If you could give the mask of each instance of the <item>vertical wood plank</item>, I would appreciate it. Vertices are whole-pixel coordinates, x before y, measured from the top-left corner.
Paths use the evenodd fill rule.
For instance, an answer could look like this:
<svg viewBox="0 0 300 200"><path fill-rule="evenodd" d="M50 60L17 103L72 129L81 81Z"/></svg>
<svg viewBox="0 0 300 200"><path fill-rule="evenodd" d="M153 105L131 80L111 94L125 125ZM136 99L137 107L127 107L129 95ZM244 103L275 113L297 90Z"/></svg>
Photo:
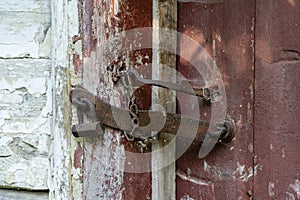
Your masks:
<svg viewBox="0 0 300 200"><path fill-rule="evenodd" d="M123 107L127 106L124 88L115 87L107 69L108 66L114 65L115 71L124 66L127 68L139 68L140 72L148 72L145 64L149 56L151 58L151 52L140 50L131 51L129 46L135 48L141 38L136 38L140 34L134 31L135 37L131 35L127 38L126 31L136 28L151 26L152 20L152 11L151 9L152 1L142 1L125 0L105 1L87 0L82 2L83 9L81 21L83 44L83 70L84 86L97 95L101 99L112 105L119 107ZM125 167L129 165L125 154L127 151L139 153L140 148L136 148L135 143L126 141L121 131L113 130L106 128L103 140L95 138L86 138L84 142L84 155L83 198L88 199L151 199L151 173L127 173ZM140 103L144 103L145 97ZM146 110L148 106L144 104L145 108ZM129 39L135 39L133 42Z"/></svg>
<svg viewBox="0 0 300 200"><path fill-rule="evenodd" d="M180 2L178 6L178 31L191 37L204 47L217 66L222 76L226 91L227 105L227 114L235 120L237 127L235 139L227 145L217 145L209 155L201 160L198 157L201 142L197 139L182 157L177 162L177 198L188 199L248 199L251 194L254 168L253 167L253 87L254 74L253 51L255 0L226 1L221 2L205 3L204 1L192 2L188 3ZM188 78L203 81L204 74L199 74L184 58L178 58L178 71ZM210 122L210 108L200 104L200 119ZM179 46L179 53L182 51L193 51L187 47ZM198 51L193 52L196 58Z"/></svg>
<svg viewBox="0 0 300 200"><path fill-rule="evenodd" d="M255 77L255 141L254 146L255 156L255 166L259 166L257 171L257 175L254 180L254 199L260 200L267 199L300 199L300 159L299 155L300 149L299 143L300 111L300 36L300 2L292 0L282 0L278 1L264 0L257 0L256 19L256 50L255 54L256 58Z"/></svg>
<svg viewBox="0 0 300 200"><path fill-rule="evenodd" d="M50 199L72 199L71 170L71 151L70 147L71 143L71 107L68 96L68 93L70 89L70 69L68 52L69 53L69 10L69 0L57 1L51 1L52 29L52 55L51 53L52 61L52 83L53 115L51 127L52 134L51 155L50 159L51 163L49 178Z"/></svg>
<svg viewBox="0 0 300 200"><path fill-rule="evenodd" d="M72 62L71 54L81 54L81 41L76 42L72 41L74 35L77 35L79 31L78 16L78 0L73 0L63 1L57 0L51 1L52 31L52 75L52 84L50 90L52 89L53 111L53 115L51 127L52 135L50 155L49 186L50 192L49 199L82 199L82 140L74 138L71 133L71 125L78 122L76 118L75 109L72 109L69 99L69 92L72 85L82 84L82 75L81 71L71 64Z"/></svg>
<svg viewBox="0 0 300 200"><path fill-rule="evenodd" d="M110 129L105 129L103 138L84 138L84 164L83 169L84 173L83 178L83 199L122 199L122 192L121 187L123 182L124 158L124 149L120 143L120 136L118 132ZM83 86L96 95L98 84L102 75L106 73L106 67L110 65L110 60L105 58L105 42L107 41L106 30L109 37L114 35L110 29L115 28L108 22L116 17L113 9L114 5L112 1L100 1L88 0L86 1L82 1L82 23L83 39ZM100 95L107 97L112 103L116 100L111 91L100 91ZM112 46L110 53L112 53L116 46ZM109 89L109 82L104 82L108 87L104 89Z"/></svg>
<svg viewBox="0 0 300 200"><path fill-rule="evenodd" d="M177 30L177 1L175 0L168 1L162 0L153 0L153 41L152 74L152 78L155 80L160 80L170 82L176 82L176 55L166 50L176 52L177 42L177 35L173 32L159 32L163 28L175 31ZM176 172L175 174L176 167L175 163L176 151L176 146L175 137L171 136L166 133L160 133L158 142L152 145L152 199L176 199L175 184L176 186ZM165 89L153 88L152 105L158 104L164 107L168 113L176 113L176 93L173 91L168 91ZM173 160L175 161L167 166L163 166L166 161ZM155 153L159 149L163 149L162 153ZM162 166L164 168L157 170L157 168Z"/></svg>

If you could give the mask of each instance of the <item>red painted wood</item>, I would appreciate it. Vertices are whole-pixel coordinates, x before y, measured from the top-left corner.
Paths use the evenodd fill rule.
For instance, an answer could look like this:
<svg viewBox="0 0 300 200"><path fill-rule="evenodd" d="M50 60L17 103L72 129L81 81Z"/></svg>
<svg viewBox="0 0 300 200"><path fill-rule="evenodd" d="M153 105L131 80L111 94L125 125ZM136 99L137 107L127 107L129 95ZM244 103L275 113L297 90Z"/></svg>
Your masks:
<svg viewBox="0 0 300 200"><path fill-rule="evenodd" d="M177 199L250 199L299 199L300 181L299 133L300 121L299 113L300 61L300 24L300 3L295 0L249 0L227 1L215 3L178 3L178 31L191 37L200 43L215 60L224 80L227 98L227 113L237 122L237 131L235 139L227 145L218 145L204 160L199 160L198 153L200 146L200 141L196 139L185 154L177 162ZM152 26L152 0L140 1L129 0L123 1L119 8L117 19L110 16L103 16L103 11L108 11L115 2L85 0L78 4L84 9L79 12L84 59L89 58L91 54L97 52L97 62L105 60L105 55L96 46L114 34L117 26L123 30L129 30L133 28ZM84 153L84 163L83 192L84 198L91 197L99 197L104 195L98 192L104 184L107 191L112 192L110 198L116 198L120 192L123 199L151 199L151 173L137 174L124 173L122 185L115 185L118 172L111 168L111 174L103 174L101 166L101 142L86 140L85 144L92 147L92 151L78 149L77 154ZM139 67L139 71L146 79L151 77L150 67L140 65L135 59L137 55L149 55L148 59L143 59L142 63L152 63L151 50L137 50L130 55L130 65ZM201 83L202 78L187 61L178 56L178 70L189 79L198 79ZM140 99L139 106L143 109L148 109L151 103L151 91L149 87L135 92ZM211 108L201 105L201 120L209 120ZM102 37L95 37L95 26L92 22L96 19L101 19L103 23L99 29ZM138 152L137 148L131 143L121 139L121 143L127 151ZM188 47L178 46L179 52L192 51ZM120 67L124 61L121 57L113 63ZM111 151L115 151L119 144L115 142L110 145ZM190 100L187 95L183 101L190 104ZM104 72L106 65L99 63ZM83 70L87 67L83 61ZM80 163L76 162L76 167L80 167ZM109 83L104 83L107 88Z"/></svg>
<svg viewBox="0 0 300 200"><path fill-rule="evenodd" d="M113 55L114 50L121 46L128 49L131 41L121 41L125 44L104 46L109 39L115 36L115 34L124 31L142 27L148 27L152 25L152 0L140 1L129 0L119 1L105 1L91 0L83 1L79 0L79 7L83 9L79 13L79 18L81 34L83 46L83 69L84 77L92 77L97 70L96 67L100 67L101 77L96 78L103 84L105 89L111 88L106 92L102 88L98 88L98 95L103 97L103 101L109 101L112 94L112 90L117 90L117 88L112 88L105 78L106 69L108 65L114 64L116 68L123 66L126 62L122 54L116 60L108 59L106 53L109 52L108 56ZM105 199L151 199L151 173L136 174L117 171L116 166L122 156L118 154L120 146L124 146L126 151L135 152L140 152L140 148L136 147L134 143L122 139L117 143L117 131L109 131L112 134L110 144L103 145L100 139L86 139L84 142L84 160L83 199L95 199L101 197ZM123 53L129 53L129 65L138 69L145 78L151 77L151 65L144 65L152 62L152 50L144 50L126 51ZM149 109L151 101L151 90L148 86L140 89L135 93L139 100L138 104L141 109ZM124 94L122 90L118 90L120 97L120 104L125 107L125 103L123 98ZM85 62L85 60L91 60L91 62ZM112 165L108 166L102 163L110 164ZM137 62L140 57L144 58ZM108 160L102 162L103 158Z"/></svg>
<svg viewBox="0 0 300 200"><path fill-rule="evenodd" d="M255 151L255 166L258 166L257 174L254 181L254 198L258 200L271 199L300 199L300 137L299 131L300 123L300 39L300 6L299 1L289 0L281 0L277 1L267 0L257 0L256 37L256 60L255 75L256 79L255 90L255 143L254 147Z"/></svg>
<svg viewBox="0 0 300 200"><path fill-rule="evenodd" d="M178 31L187 35L202 44L211 56L215 56L217 65L222 75L226 90L227 100L227 112L237 123L237 132L234 141L225 146L219 145L207 157L202 160L198 159L198 152L200 148L200 141L195 141L189 149L177 162L177 199L181 198L186 199L189 197L195 199L248 199L251 193L253 184L253 148L253 86L254 76L253 49L255 0L241 0L239 1L225 1L221 3L212 3L208 4L200 3L179 3L178 16ZM201 76L194 71L191 65L181 58L178 58L178 70L189 78L201 80ZM201 118L204 120L209 120L210 109L201 106L202 114ZM182 51L189 51L189 48L179 47L179 53ZM204 112L207 112L207 117L204 116Z"/></svg>

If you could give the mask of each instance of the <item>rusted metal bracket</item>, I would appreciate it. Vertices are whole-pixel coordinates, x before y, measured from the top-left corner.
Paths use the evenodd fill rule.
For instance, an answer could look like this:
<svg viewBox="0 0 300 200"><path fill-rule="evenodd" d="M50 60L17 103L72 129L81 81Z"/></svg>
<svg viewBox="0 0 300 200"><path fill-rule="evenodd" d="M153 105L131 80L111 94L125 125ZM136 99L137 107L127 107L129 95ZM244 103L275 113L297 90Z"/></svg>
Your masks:
<svg viewBox="0 0 300 200"><path fill-rule="evenodd" d="M201 88L189 87L186 85L169 82L160 81L156 80L152 80L141 78L136 70L132 69L129 69L127 72L128 75L131 79L132 80L136 81L142 84L160 87L188 94L203 98L205 100L210 102L213 101L215 93L210 89L208 88L203 87Z"/></svg>
<svg viewBox="0 0 300 200"><path fill-rule="evenodd" d="M185 133L184 137L191 138L196 136L190 132L189 127L193 127L198 126L196 138L204 138L210 125L209 123L177 114L162 112L158 111L140 110L137 115L139 122L139 127L134 127L129 109L118 108L110 105L101 100L82 87L78 86L70 92L70 101L77 107L79 124L72 126L72 132L75 137L82 137L91 136L95 137L103 135L103 128L108 127L126 132L130 132L134 129L136 133L135 137L146 138L152 136L153 132L163 132L176 135L179 128L183 128ZM219 138L219 141L223 143L228 143L234 136L235 125L233 120L227 119L223 124L213 125L218 130L222 130L222 133ZM83 124L83 117L84 115L93 122ZM154 118L154 122L150 120ZM179 127L183 124L185 126ZM207 134L213 134L212 132Z"/></svg>

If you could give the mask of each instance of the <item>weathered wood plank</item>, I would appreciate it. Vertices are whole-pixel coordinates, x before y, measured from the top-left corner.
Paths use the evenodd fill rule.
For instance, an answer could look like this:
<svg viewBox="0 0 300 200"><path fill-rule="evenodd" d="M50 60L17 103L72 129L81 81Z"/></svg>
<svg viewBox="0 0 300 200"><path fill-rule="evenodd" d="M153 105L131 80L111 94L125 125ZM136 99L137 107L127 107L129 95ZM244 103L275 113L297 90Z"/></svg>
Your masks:
<svg viewBox="0 0 300 200"><path fill-rule="evenodd" d="M0 12L6 11L21 12L44 13L50 13L50 1L46 0L29 0L25 1L19 0L3 0L1 1L0 2Z"/></svg>
<svg viewBox="0 0 300 200"><path fill-rule="evenodd" d="M175 54L177 47L177 0L171 1L153 0L153 28L152 67L152 80L160 80L170 82L176 82L176 54ZM176 172L175 174L176 166L175 162L176 152L176 144L175 137L171 136L166 133L159 133L159 140L152 145L152 198L155 199L170 199L168 200L176 199L176 194L175 190L176 186ZM176 92L158 88L153 88L152 97L152 105L158 104L165 108L167 112L176 113ZM159 32L162 28L171 30L164 32ZM167 161L173 161L173 163L166 164ZM163 151L157 151L161 149Z"/></svg>
<svg viewBox="0 0 300 200"><path fill-rule="evenodd" d="M50 58L51 46L51 33L50 24L51 26L50 17L50 6L44 13L24 12L0 11L0 35L1 33L0 42L0 57L5 58L19 57L34 58Z"/></svg>
<svg viewBox="0 0 300 200"><path fill-rule="evenodd" d="M83 179L83 199L122 199L123 194L122 187L124 172L124 148L120 143L120 136L118 132L106 128L103 138L84 138L84 164L83 168L84 172ZM105 44L107 41L106 33L110 37L114 36L115 27L111 24L111 20L115 19L119 6L119 1L114 2L106 1L98 1L88 0L86 1L82 1L82 12L83 14L81 23L83 34L83 85L92 92L95 93L100 79L100 75L104 74L111 61L104 55L107 50L114 55L113 53L118 47L113 44L109 50L103 48L107 48L107 46L101 47L99 43ZM108 98L113 102L118 99L113 97L107 88L104 90L100 90L99 94ZM106 78L103 84L108 85ZM95 45L97 40L99 46ZM90 22L94 21L93 26ZM116 9L113 8L117 5Z"/></svg>
<svg viewBox="0 0 300 200"><path fill-rule="evenodd" d="M198 3L186 3L180 2L178 12L178 31L191 37L201 45L208 53L220 72L223 80L226 91L227 109L227 114L233 118L237 125L237 130L235 139L227 145L217 145L209 155L201 160L197 157L201 144L199 140L194 141L189 149L177 162L177 198L190 199L248 199L252 189L252 183L255 170L253 166L253 103L254 65L253 61L254 55L253 43L255 8L255 0L240 0L238 1L225 1L221 3L202 4ZM178 65L179 71L188 78L202 81L207 74L199 74L192 65L192 64L180 57ZM192 49L188 46L179 46L179 52L189 51L195 60L202 54L201 49ZM200 119L210 122L210 117L211 109L201 104L200 111ZM188 104L189 100L184 103Z"/></svg>
<svg viewBox="0 0 300 200"><path fill-rule="evenodd" d="M12 190L0 189L0 200L20 200L18 199L26 200L30 200L34 199L39 200L48 200L49 198L49 194L46 192L35 192Z"/></svg>
<svg viewBox="0 0 300 200"><path fill-rule="evenodd" d="M5 187L15 187L41 190L48 189L47 182L49 162L48 161L48 152L50 140L50 121L49 117L52 111L52 98L50 85L50 76L51 62L47 59L42 60L36 59L12 59L6 60L0 59L0 151L0 186Z"/></svg>
<svg viewBox="0 0 300 200"><path fill-rule="evenodd" d="M80 49L77 48L78 44L73 45L72 38L75 34L78 34L78 15L77 0L56 0L51 1L52 31L52 50L51 54L52 60L52 97L53 115L51 124L52 132L51 138L50 161L49 186L50 191L49 196L50 199L82 199L82 187L81 183L82 179L81 173L82 157L82 149L80 140L75 140L71 133L71 127L72 123L77 123L76 115L75 114L72 120L72 112L69 98L70 84L77 84L81 82L81 75L78 71L76 75L74 66L72 66L71 53L75 52L80 53Z"/></svg>
<svg viewBox="0 0 300 200"><path fill-rule="evenodd" d="M260 166L254 181L254 199L260 200L265 199L300 199L300 144L299 130L300 124L300 60L300 6L299 1L290 0L288 1L256 0L257 7L256 26L255 52L256 60L255 75L256 79L255 83L255 141L254 145L255 159L255 166Z"/></svg>
<svg viewBox="0 0 300 200"><path fill-rule="evenodd" d="M139 70L146 76L149 76L147 67L144 63L151 61L151 51L146 52L140 49L131 51L130 46L136 49L140 39L138 31L127 33L121 32L140 27L147 27L151 26L152 20L152 13L149 9L150 1L135 1L131 0L121 1L95 1L90 0L82 2L83 11L82 12L81 25L83 33L83 61L84 85L89 88L92 93L98 91L97 96L115 106L122 106L127 105L126 100L130 94L125 93L122 88L114 87L107 67L114 64L116 70L125 65L127 69L132 67L143 68ZM142 171L143 169L135 171L126 171L132 164L134 168L139 168L138 163L130 162L125 155L126 152L133 152L140 153L140 149L132 142L126 141L122 132L106 129L103 140L97 139L93 140L86 138L84 148L84 159L83 198L88 199L102 198L107 199L151 199L151 173L145 173L138 174L134 172ZM138 98L142 97L141 104L146 110L149 103L149 97L147 100L144 95L139 94ZM129 40L134 38L134 42ZM126 38L127 34L130 39Z"/></svg>

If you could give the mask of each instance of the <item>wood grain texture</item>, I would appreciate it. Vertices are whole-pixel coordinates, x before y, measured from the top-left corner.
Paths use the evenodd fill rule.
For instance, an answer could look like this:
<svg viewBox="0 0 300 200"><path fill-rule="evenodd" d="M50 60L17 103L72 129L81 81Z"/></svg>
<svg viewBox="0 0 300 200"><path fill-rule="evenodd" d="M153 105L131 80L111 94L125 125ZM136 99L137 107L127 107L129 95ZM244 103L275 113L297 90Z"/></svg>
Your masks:
<svg viewBox="0 0 300 200"><path fill-rule="evenodd" d="M25 1L16 0L10 1L4 0L0 2L0 18L1 22L0 27L0 32L1 36L0 41L0 58L50 58L51 46L51 28L50 1L34 1L32 0L24 2Z"/></svg>
<svg viewBox="0 0 300 200"><path fill-rule="evenodd" d="M170 82L176 82L176 56L177 42L176 44L177 36L176 32L177 30L177 4L176 0L169 1L159 0L153 0L153 38L152 75L152 79ZM176 167L175 163L176 153L176 146L175 137L166 133L161 132L159 135L159 140L152 145L152 199L176 199ZM167 112L176 113L176 91L169 91L165 89L157 88L152 89L152 105L158 104L165 108ZM164 163L168 160L174 161L167 165ZM162 29L169 29L170 31L163 32L159 31ZM163 151L159 153L158 149L163 149ZM157 168L162 168L158 170Z"/></svg>
<svg viewBox="0 0 300 200"><path fill-rule="evenodd" d="M0 189L0 200L17 200L21 199L26 200L30 200L34 199L41 200L48 200L49 198L49 194L46 192L32 192L12 190Z"/></svg>
<svg viewBox="0 0 300 200"><path fill-rule="evenodd" d="M121 89L114 86L107 70L108 66L114 65L116 70L124 66L128 68L132 67L137 68L142 72L144 76L151 76L151 70L147 67L147 63L151 58L152 51L138 50L130 51L129 45L135 48L140 39L137 31L135 41L129 41L125 39L126 33L122 32L128 30L141 27L149 27L152 23L152 1L135 1L131 0L119 1L89 1L81 1L82 9L80 21L83 41L83 80L84 86L92 92L97 94L101 99L115 106L121 107L127 106L125 99L127 94ZM103 140L99 139L92 140L87 138L84 142L84 154L83 199L90 199L100 198L107 199L151 199L151 173L128 173L124 172L126 165L130 167L129 162L125 156L126 151L140 153L140 149L136 147L134 143L128 142L124 139L124 135L119 131L106 129ZM145 93L140 90L136 92L138 98L142 97L139 102L142 104L143 109L147 109L151 101L151 92L146 87Z"/></svg>
<svg viewBox="0 0 300 200"><path fill-rule="evenodd" d="M49 197L51 199L81 199L82 188L81 181L81 169L77 166L81 164L80 152L81 146L80 140L75 140L72 135L71 130L72 123L77 123L76 115L72 118L72 114L75 114L75 110L71 108L71 103L69 100L69 92L71 88L71 84L77 84L81 82L81 74L75 74L74 67L69 63L72 63L70 54L73 48L75 48L72 43L72 37L78 33L77 0L65 1L56 0L51 2L52 30L52 66L51 79L52 83L51 87L52 91L52 104L53 112L51 126L51 139L50 154L49 189L50 190ZM77 158L72 157L77 152Z"/></svg>

